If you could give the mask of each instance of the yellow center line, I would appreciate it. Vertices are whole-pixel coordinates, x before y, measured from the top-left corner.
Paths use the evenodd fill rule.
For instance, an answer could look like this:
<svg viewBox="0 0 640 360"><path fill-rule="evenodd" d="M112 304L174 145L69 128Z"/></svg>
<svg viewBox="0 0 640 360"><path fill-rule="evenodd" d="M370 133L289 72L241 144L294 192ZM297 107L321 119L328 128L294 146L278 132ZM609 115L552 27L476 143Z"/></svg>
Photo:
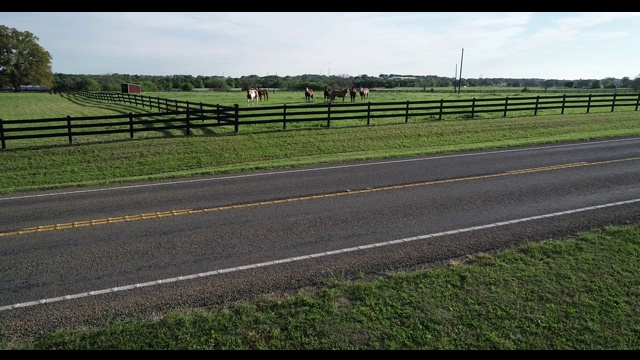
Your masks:
<svg viewBox="0 0 640 360"><path fill-rule="evenodd" d="M635 161L640 160L640 157L587 163L583 162L507 171L503 173L431 181L358 190L350 190L325 194L298 197L242 204L220 206L211 208L174 210L159 212L100 219L81 221L51 225L44 225L26 228L15 231L0 233L0 237L5 236L28 234L31 233L65 229L108 224L120 222L153 219L164 217L194 214L205 212L218 211L243 208L254 206L279 204L287 202L318 199L346 195L355 195L377 191L384 191L439 184L483 179L539 172L549 171L572 168L607 164L626 161Z"/></svg>

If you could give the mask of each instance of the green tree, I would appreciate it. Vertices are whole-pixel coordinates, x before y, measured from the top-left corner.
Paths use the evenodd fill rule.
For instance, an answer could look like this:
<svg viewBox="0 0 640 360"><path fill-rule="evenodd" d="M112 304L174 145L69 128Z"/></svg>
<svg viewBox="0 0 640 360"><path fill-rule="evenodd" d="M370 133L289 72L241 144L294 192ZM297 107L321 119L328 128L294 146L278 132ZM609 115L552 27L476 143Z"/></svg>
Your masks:
<svg viewBox="0 0 640 360"><path fill-rule="evenodd" d="M14 91L19 92L21 85L41 85L51 88L53 84L53 74L51 66L52 59L50 53L48 52L38 44L38 37L28 31L21 31L0 24L0 87L9 86L13 87Z"/></svg>
<svg viewBox="0 0 640 360"><path fill-rule="evenodd" d="M621 87L626 88L630 87L631 83L631 81L629 77L623 77L621 80L620 85Z"/></svg>
<svg viewBox="0 0 640 360"><path fill-rule="evenodd" d="M632 81L631 86L635 91L636 91L640 90L640 75L639 75Z"/></svg>
<svg viewBox="0 0 640 360"><path fill-rule="evenodd" d="M608 77L601 80L601 86L605 88L609 88L613 86L615 86L615 79L611 77Z"/></svg>

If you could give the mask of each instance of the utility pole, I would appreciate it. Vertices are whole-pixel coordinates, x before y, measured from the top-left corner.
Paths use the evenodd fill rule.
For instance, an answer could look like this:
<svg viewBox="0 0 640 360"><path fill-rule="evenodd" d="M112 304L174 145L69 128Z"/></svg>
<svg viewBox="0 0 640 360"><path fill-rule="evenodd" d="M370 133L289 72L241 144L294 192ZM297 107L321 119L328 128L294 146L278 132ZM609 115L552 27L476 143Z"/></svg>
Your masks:
<svg viewBox="0 0 640 360"><path fill-rule="evenodd" d="M329 67L328 68L328 76L330 76L330 61L328 64Z"/></svg>
<svg viewBox="0 0 640 360"><path fill-rule="evenodd" d="M459 82L458 89L458 93L460 93L461 86L462 72L462 67L464 51L464 48L462 48L461 62L460 71Z"/></svg>
<svg viewBox="0 0 640 360"><path fill-rule="evenodd" d="M458 71L457 68L457 64L456 62L456 66L454 74L454 83L453 81L454 87L454 93L456 93L457 89L456 91L457 83L457 75Z"/></svg>

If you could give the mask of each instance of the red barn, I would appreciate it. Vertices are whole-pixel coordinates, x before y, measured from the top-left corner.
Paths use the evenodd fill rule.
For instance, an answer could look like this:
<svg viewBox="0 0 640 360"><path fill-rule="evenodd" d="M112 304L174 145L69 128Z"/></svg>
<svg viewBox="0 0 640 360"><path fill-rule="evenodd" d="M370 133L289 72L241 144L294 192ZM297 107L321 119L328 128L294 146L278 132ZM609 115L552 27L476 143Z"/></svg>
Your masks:
<svg viewBox="0 0 640 360"><path fill-rule="evenodd" d="M128 84L121 84L121 87L122 93L141 93L141 87L140 85L130 84L126 83Z"/></svg>

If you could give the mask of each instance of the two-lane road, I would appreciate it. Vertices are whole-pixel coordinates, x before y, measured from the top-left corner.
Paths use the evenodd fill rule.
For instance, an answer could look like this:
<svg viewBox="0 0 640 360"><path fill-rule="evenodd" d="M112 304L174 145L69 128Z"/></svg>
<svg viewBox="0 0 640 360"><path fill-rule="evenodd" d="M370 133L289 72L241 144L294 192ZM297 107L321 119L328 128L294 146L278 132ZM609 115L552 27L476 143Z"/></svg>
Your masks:
<svg viewBox="0 0 640 360"><path fill-rule="evenodd" d="M181 308L212 305L274 291L288 291L316 285L332 277L352 277L398 269L415 269L473 253L492 251L522 242L567 235L607 224L637 221L640 214L640 137L402 159L394 159L172 181L11 194L0 197L0 333L7 334L53 328L65 324L100 324L106 319L143 318Z"/></svg>

